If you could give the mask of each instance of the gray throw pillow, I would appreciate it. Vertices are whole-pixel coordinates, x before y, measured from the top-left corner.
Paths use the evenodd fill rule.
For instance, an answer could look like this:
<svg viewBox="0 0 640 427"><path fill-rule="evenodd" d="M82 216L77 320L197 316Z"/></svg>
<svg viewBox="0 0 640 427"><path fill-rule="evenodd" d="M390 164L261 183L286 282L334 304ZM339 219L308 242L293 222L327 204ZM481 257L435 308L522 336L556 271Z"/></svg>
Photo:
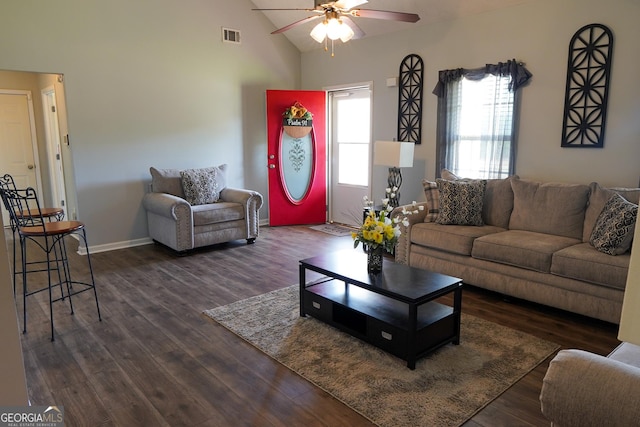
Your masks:
<svg viewBox="0 0 640 427"><path fill-rule="evenodd" d="M198 205L214 203L219 200L220 192L225 186L225 179L223 171L217 167L208 167L210 168L192 169L184 170L180 172L182 179L182 186L186 200L192 205Z"/></svg>
<svg viewBox="0 0 640 427"><path fill-rule="evenodd" d="M637 216L638 206L624 199L623 197L616 193L609 198L598 218L594 227L590 238L590 242L598 251L612 255L619 255L625 253L630 249L634 234L636 220Z"/></svg>
<svg viewBox="0 0 640 427"><path fill-rule="evenodd" d="M448 181L440 178L436 180L439 191L440 211L436 223L448 225L470 225L483 226L482 212L484 196L487 180L476 180Z"/></svg>

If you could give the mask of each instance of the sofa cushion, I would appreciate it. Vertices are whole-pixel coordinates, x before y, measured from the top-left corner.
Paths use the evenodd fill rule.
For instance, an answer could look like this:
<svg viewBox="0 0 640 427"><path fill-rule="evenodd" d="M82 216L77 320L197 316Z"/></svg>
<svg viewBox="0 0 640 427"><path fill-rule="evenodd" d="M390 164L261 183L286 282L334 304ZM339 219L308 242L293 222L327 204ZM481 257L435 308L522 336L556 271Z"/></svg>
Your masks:
<svg viewBox="0 0 640 427"><path fill-rule="evenodd" d="M440 224L463 225L472 225L479 226L483 225L482 210L486 185L486 180L469 180L449 181L440 178L436 180L439 191L440 211L436 222Z"/></svg>
<svg viewBox="0 0 640 427"><path fill-rule="evenodd" d="M200 226L210 224L230 221L242 219L244 218L244 210L242 205L238 203L224 202L220 202L213 204L207 204L197 205L192 207L194 226Z"/></svg>
<svg viewBox="0 0 640 427"><path fill-rule="evenodd" d="M188 169L181 171L182 183L183 191L185 195L185 199L192 205L210 204L218 201L220 193L226 186L226 164L221 166L196 169Z"/></svg>
<svg viewBox="0 0 640 427"><path fill-rule="evenodd" d="M182 182L180 170L176 169L159 169L152 167L150 169L150 173L152 177L152 189L154 192L167 193L184 199L184 193L182 187Z"/></svg>
<svg viewBox="0 0 640 427"><path fill-rule="evenodd" d="M550 272L551 265L554 252L581 242L577 239L567 237L520 230L509 230L499 233L491 234L475 239L472 250L472 256L476 258L520 267L546 273Z"/></svg>
<svg viewBox="0 0 640 427"><path fill-rule="evenodd" d="M605 188L594 182L593 182L589 185L590 189L590 193L588 205L585 214L583 237L583 242L589 242L595 224L606 203L613 194L619 194L628 201L637 205L640 200L640 188L624 188L620 187L612 188Z"/></svg>
<svg viewBox="0 0 640 427"><path fill-rule="evenodd" d="M485 192L483 207L483 221L487 224L504 228L508 228L514 205L514 195L511 183L511 179L517 179L517 176L503 179L488 179Z"/></svg>
<svg viewBox="0 0 640 427"><path fill-rule="evenodd" d="M551 273L565 277L597 284L621 290L625 288L630 258L630 253L614 257L598 251L588 243L582 243L559 250L553 254Z"/></svg>
<svg viewBox="0 0 640 427"><path fill-rule="evenodd" d="M514 207L510 218L509 229L530 231L573 238L582 240L585 214L590 189L588 185L553 183L541 183L516 179L512 179L511 183L514 194Z"/></svg>
<svg viewBox="0 0 640 427"><path fill-rule="evenodd" d="M505 231L504 228L486 225L477 227L473 226L443 225L435 223L419 223L413 225L411 229L411 242L419 245L462 255L470 256L474 240L479 237L494 233Z"/></svg>
<svg viewBox="0 0 640 427"><path fill-rule="evenodd" d="M423 180L422 182L427 204L427 212L424 219L424 222L435 222L439 214L440 205L439 200L439 192L438 187L436 182L432 182L427 180Z"/></svg>
<svg viewBox="0 0 640 427"><path fill-rule="evenodd" d="M638 209L638 205L631 203L617 193L612 195L604 207L597 220L592 232L590 239L590 243L599 251L611 255L619 255L625 253L630 249L633 238Z"/></svg>

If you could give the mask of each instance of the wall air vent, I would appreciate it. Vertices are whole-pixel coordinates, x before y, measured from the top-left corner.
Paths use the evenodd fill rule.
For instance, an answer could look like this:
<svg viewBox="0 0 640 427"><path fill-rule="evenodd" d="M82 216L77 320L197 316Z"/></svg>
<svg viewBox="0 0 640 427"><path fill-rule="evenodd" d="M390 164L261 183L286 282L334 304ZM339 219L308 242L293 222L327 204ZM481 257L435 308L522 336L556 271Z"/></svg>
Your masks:
<svg viewBox="0 0 640 427"><path fill-rule="evenodd" d="M222 27L222 36L223 42L231 43L240 44L240 31L238 30L231 29Z"/></svg>

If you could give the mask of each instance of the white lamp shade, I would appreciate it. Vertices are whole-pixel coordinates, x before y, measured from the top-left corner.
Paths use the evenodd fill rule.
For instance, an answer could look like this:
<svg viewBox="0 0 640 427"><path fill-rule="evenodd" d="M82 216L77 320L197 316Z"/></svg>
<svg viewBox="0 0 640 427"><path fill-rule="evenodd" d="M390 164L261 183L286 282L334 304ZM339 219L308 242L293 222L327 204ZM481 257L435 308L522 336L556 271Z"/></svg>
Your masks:
<svg viewBox="0 0 640 427"><path fill-rule="evenodd" d="M349 41L355 34L351 27L344 23L341 26L341 33L340 38L343 43L345 43Z"/></svg>
<svg viewBox="0 0 640 427"><path fill-rule="evenodd" d="M323 21L315 26L311 32L310 35L313 39L319 43L323 42L326 36L327 30L327 25L326 21Z"/></svg>
<svg viewBox="0 0 640 427"><path fill-rule="evenodd" d="M623 303L618 339L622 341L629 342L640 346L640 227L636 221L634 240L634 246L631 252L631 256L626 285Z"/></svg>
<svg viewBox="0 0 640 427"><path fill-rule="evenodd" d="M334 40L338 40L341 36L341 32L343 25L340 20L336 18L332 18L328 20L326 28L326 35L329 39Z"/></svg>
<svg viewBox="0 0 640 427"><path fill-rule="evenodd" d="M384 141L376 141L374 147L374 165L381 165L395 167L413 167L414 152L415 144L412 142Z"/></svg>

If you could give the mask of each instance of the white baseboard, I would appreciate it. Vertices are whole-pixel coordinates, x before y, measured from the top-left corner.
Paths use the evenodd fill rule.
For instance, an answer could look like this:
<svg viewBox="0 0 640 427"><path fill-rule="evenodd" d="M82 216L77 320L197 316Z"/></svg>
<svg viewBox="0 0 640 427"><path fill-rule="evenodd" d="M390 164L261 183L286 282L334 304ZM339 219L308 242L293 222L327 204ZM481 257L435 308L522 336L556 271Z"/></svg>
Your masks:
<svg viewBox="0 0 640 427"><path fill-rule="evenodd" d="M89 248L91 253L97 253L104 252L121 249L134 247L146 245L155 243L150 237L146 237L139 239L111 243L100 245L90 246ZM87 255L86 247L80 244L77 252L80 255ZM259 225L263 227L269 226L269 219L259 219ZM74 237L80 241L77 237L72 235Z"/></svg>
<svg viewBox="0 0 640 427"><path fill-rule="evenodd" d="M90 253L97 253L121 249L152 244L153 240L149 237L144 238L111 243L101 245L89 246ZM81 255L86 255L87 253L86 246L80 245L77 252Z"/></svg>

